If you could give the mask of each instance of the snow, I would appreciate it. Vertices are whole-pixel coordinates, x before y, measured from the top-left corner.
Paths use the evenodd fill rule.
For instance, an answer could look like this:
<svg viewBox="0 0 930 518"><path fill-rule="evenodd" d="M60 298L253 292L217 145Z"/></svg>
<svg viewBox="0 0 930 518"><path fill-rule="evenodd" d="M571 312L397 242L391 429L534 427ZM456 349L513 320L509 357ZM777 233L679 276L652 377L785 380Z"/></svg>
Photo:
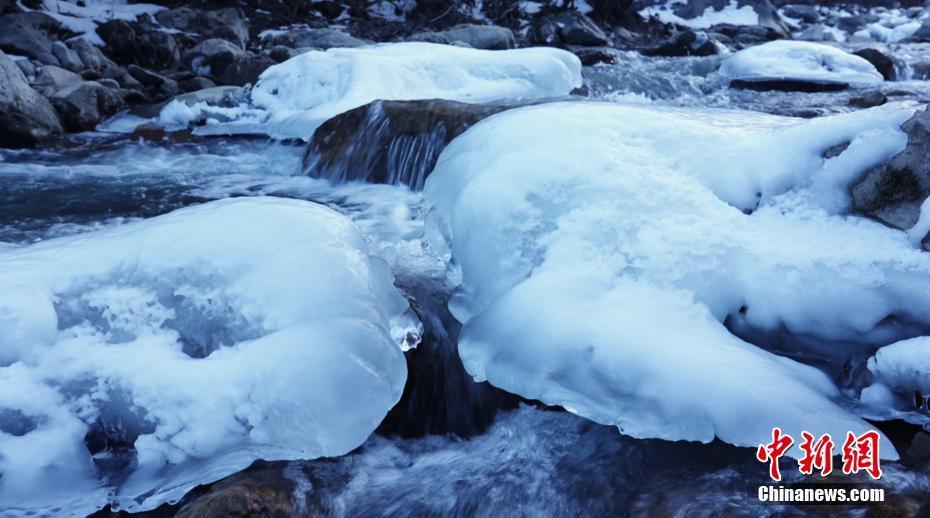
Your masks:
<svg viewBox="0 0 930 518"><path fill-rule="evenodd" d="M789 80L821 84L846 84L854 86L867 86L882 83L882 77L872 64L860 57L831 46L813 42L778 40L745 49L733 54L721 65L720 74L731 81L735 80L752 82Z"/></svg>
<svg viewBox="0 0 930 518"><path fill-rule="evenodd" d="M116 508L139 512L179 498L193 487L242 470L255 461L341 455L362 444L400 397L407 375L398 339L416 324L385 263L368 255L367 241L348 219L322 206L302 201L259 197L217 201L110 229L25 246L0 248L0 481L0 507L11 515L46 514L83 516L112 501ZM88 452L85 435L103 444L103 429L114 451Z"/></svg>
<svg viewBox="0 0 930 518"><path fill-rule="evenodd" d="M236 115L227 111L199 131L221 133L260 132L279 138L309 138L317 127L333 116L376 100L444 99L474 103L562 96L581 85L581 64L577 57L563 50L542 47L512 50L491 51L419 42L402 42L354 48L338 48L304 53L265 70L251 92L251 105L240 107ZM165 109L171 122L176 124L186 119L170 104ZM222 119L230 117L238 119L222 123ZM204 116L194 107L195 116Z"/></svg>
<svg viewBox="0 0 930 518"><path fill-rule="evenodd" d="M664 23L672 23L699 29L705 29L718 24L749 25L759 25L759 16L750 4L739 7L736 0L731 0L727 6L720 10L716 10L712 6L708 6L700 16L688 19L678 16L674 11L674 6L678 4L685 4L687 0L669 0L663 4L653 5L640 10L640 14L645 17L656 16Z"/></svg>
<svg viewBox="0 0 930 518"><path fill-rule="evenodd" d="M903 391L909 399L917 389L926 395L930 393L930 337L918 337L905 340L880 348L868 363L868 369L875 377L876 382L880 383L891 389Z"/></svg>
<svg viewBox="0 0 930 518"><path fill-rule="evenodd" d="M907 140L899 126L913 114L913 107L899 104L809 121L751 113L590 103L554 103L502 112L474 126L446 147L425 188L428 239L435 254L453 259L449 280L459 284L449 308L464 325L458 345L465 367L474 377L523 396L556 405L635 437L708 442L716 437L731 444L750 447L768 441L775 425L797 437L802 430L839 436L872 428L857 415L855 402L825 373L789 357L841 367L877 343L898 341L911 323L930 324L930 256L913 247L905 233L849 214L848 186L862 172L901 151ZM766 350L733 334L739 328L741 336L782 337ZM836 158L823 159L825 149L848 141L849 147ZM894 459L895 449L885 440L882 453Z"/></svg>

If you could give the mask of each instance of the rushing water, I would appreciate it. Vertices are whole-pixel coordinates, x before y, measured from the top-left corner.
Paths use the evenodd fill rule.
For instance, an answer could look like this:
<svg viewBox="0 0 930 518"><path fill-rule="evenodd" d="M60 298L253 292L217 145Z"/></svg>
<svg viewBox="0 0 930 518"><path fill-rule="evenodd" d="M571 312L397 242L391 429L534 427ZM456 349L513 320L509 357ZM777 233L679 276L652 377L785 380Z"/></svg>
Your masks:
<svg viewBox="0 0 930 518"><path fill-rule="evenodd" d="M742 516L807 514L810 509L758 505L753 491L766 475L749 451L716 443L708 445L634 440L570 414L525 404L487 385L473 383L461 368L454 345L458 326L445 307L449 291L444 278L445 265L427 252L423 239L422 196L401 183L408 180L420 187L423 176L388 171L402 185L340 184L303 175L305 146L251 138L151 142L104 134L84 134L50 149L0 151L0 246L29 243L155 216L185 206L232 196L270 195L319 201L351 217L370 238L375 251L390 263L400 286L427 327L423 345L408 355L409 380L405 397L369 442L343 458L292 463L285 471L297 484L296 494L304 508L343 516L480 515L643 515L713 516L723 513ZM852 110L850 99L864 94L860 91L821 93L755 92L728 89L714 73L720 58L646 58L628 53L620 63L586 69L587 97L605 101L666 104L674 106L735 108L790 115L811 116ZM920 494L930 490L930 473L891 462L882 481L901 505L925 505ZM925 102L930 98L929 82L911 79L886 83L880 89L889 97ZM914 46L896 48L904 75L928 50ZM390 167L407 168L419 158L412 150ZM367 177L336 168L330 163L328 175L337 178ZM435 159L435 145L421 150Z"/></svg>

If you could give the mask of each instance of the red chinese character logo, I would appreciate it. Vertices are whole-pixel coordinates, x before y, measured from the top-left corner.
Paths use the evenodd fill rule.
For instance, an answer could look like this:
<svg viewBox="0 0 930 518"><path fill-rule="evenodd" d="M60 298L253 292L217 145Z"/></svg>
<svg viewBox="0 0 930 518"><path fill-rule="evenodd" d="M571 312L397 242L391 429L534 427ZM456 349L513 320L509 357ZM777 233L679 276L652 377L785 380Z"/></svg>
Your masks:
<svg viewBox="0 0 930 518"><path fill-rule="evenodd" d="M772 441L767 444L760 444L757 449L756 458L761 462L769 462L769 473L771 478L775 481L780 481L781 479L778 463L779 458L782 457L794 441L789 435L783 435L779 427L774 427L772 434Z"/></svg>
<svg viewBox="0 0 930 518"><path fill-rule="evenodd" d="M804 474L811 475L814 468L819 469L822 476L827 476L833 471L833 454L834 444L829 434L823 434L815 443L813 435L805 431L801 433L803 441L799 446L803 453L803 457L798 461L800 473Z"/></svg>
<svg viewBox="0 0 930 518"><path fill-rule="evenodd" d="M842 449L842 455L843 465L842 470L844 474L854 474L864 469L873 479L879 479L882 474L879 455L879 435L876 431L871 430L857 437L852 432L848 433Z"/></svg>

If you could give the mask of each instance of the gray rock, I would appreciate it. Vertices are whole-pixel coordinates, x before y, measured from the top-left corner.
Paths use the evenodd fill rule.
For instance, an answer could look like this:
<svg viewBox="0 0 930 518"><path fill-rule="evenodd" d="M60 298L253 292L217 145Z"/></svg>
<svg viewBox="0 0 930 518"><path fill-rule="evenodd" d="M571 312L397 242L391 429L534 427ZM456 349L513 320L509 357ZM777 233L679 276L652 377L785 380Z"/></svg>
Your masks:
<svg viewBox="0 0 930 518"><path fill-rule="evenodd" d="M52 42L67 33L55 19L41 12L29 12L8 14L0 17L0 50L7 53L27 56L34 59L43 59L50 62L49 56L52 56ZM59 64L56 59L53 64Z"/></svg>
<svg viewBox="0 0 930 518"><path fill-rule="evenodd" d="M127 72L142 85L146 88L150 98L154 100L161 100L178 95L180 91L177 81L135 65L128 65Z"/></svg>
<svg viewBox="0 0 930 518"><path fill-rule="evenodd" d="M227 40L213 38L203 42L185 54L184 61L190 63L191 69L200 75L208 75L220 84L241 86L250 83L254 83L264 70L275 63L271 58L242 50Z"/></svg>
<svg viewBox="0 0 930 518"><path fill-rule="evenodd" d="M515 38L512 31L506 28L490 25L461 24L441 32L450 42L462 42L469 46L477 49L494 50L510 49L516 47Z"/></svg>
<svg viewBox="0 0 930 518"><path fill-rule="evenodd" d="M45 97L51 97L57 92L65 88L82 82L81 76L70 71L56 66L47 65L40 68L31 84L33 88Z"/></svg>
<svg viewBox="0 0 930 518"><path fill-rule="evenodd" d="M33 145L55 133L59 133L62 129L54 110L48 100L43 97L29 86L21 70L7 55L0 51L0 147L19 147Z"/></svg>
<svg viewBox="0 0 930 518"><path fill-rule="evenodd" d="M135 64L146 68L160 70L174 68L180 59L180 48L172 35L153 25L139 22L128 22L116 19L108 21L98 26L97 32L106 44L107 55L121 65Z"/></svg>
<svg viewBox="0 0 930 518"><path fill-rule="evenodd" d="M577 56L581 61L583 66L591 66L599 64L614 64L620 61L621 58L619 50L609 47L587 47L573 46L568 49Z"/></svg>
<svg viewBox="0 0 930 518"><path fill-rule="evenodd" d="M726 52L726 47L715 40L703 31L685 30L673 35L656 47L642 51L644 55L655 56L682 57L683 56L707 56L714 55Z"/></svg>
<svg viewBox="0 0 930 518"><path fill-rule="evenodd" d="M778 38L790 39L790 29L769 0L736 0L737 8L749 7L757 14L759 21L755 27L764 28L774 31ZM683 19L693 19L703 15L707 9L719 11L730 6L732 0L690 0L686 2L675 3L671 6L674 13ZM653 0L651 4L664 3L664 0Z"/></svg>
<svg viewBox="0 0 930 518"><path fill-rule="evenodd" d="M93 130L100 122L114 114L124 107L125 103L120 92L94 81L85 81L58 92L51 98L52 104L59 115L65 128L69 131L74 132Z"/></svg>
<svg viewBox="0 0 930 518"><path fill-rule="evenodd" d="M852 186L853 209L895 228L905 229L911 228L918 220L921 204L930 192L930 111L917 111L914 116L901 126L909 138L905 149L886 163L867 171L858 182Z"/></svg>
<svg viewBox="0 0 930 518"><path fill-rule="evenodd" d="M52 53L58 60L62 68L78 73L84 70L84 65L79 55L60 41L56 41L52 43L51 48Z"/></svg>
<svg viewBox="0 0 930 518"><path fill-rule="evenodd" d="M83 38L77 38L69 42L69 46L79 57L85 69L93 71L101 75L106 74L108 70L116 69L118 65L104 55L101 50Z"/></svg>
<svg viewBox="0 0 930 518"><path fill-rule="evenodd" d="M336 47L357 47L369 44L372 42L356 38L340 30L329 28L294 28L281 33L274 33L266 36L262 41L263 46L284 46L294 48L310 47L308 48L326 49Z"/></svg>
<svg viewBox="0 0 930 518"><path fill-rule="evenodd" d="M302 51L300 50L281 45L277 45L266 51L267 55L276 62L279 63L283 62L293 57L302 53Z"/></svg>
<svg viewBox="0 0 930 518"><path fill-rule="evenodd" d="M135 107L131 108L131 113L145 117L156 117L166 105L175 101L191 106L201 102L211 106L226 107L232 107L247 101L248 92L245 88L237 86L217 86L179 95L167 101L153 105Z"/></svg>
<svg viewBox="0 0 930 518"><path fill-rule="evenodd" d="M801 5L792 4L782 7L782 13L786 16L797 19L809 24L813 24L819 22L821 19L821 15L815 6L811 5Z"/></svg>
<svg viewBox="0 0 930 518"><path fill-rule="evenodd" d="M921 26L909 39L910 41L921 42L930 42L930 19L926 19L928 20L924 20Z"/></svg>
<svg viewBox="0 0 930 518"><path fill-rule="evenodd" d="M812 25L795 34L795 39L806 41L825 42L836 41L836 38L834 34L826 31L824 26L818 24L816 25Z"/></svg>
<svg viewBox="0 0 930 518"><path fill-rule="evenodd" d="M930 60L922 60L912 65L913 75L915 79L930 79Z"/></svg>
<svg viewBox="0 0 930 518"><path fill-rule="evenodd" d="M894 60L879 50L874 48L863 48L852 53L870 62L882 75L884 79L889 81L894 80L896 75L895 71L896 69Z"/></svg>
<svg viewBox="0 0 930 518"><path fill-rule="evenodd" d="M248 26L238 9L229 8L207 11L191 9L187 6L158 12L155 17L158 22L164 26L186 32L197 34L205 38L221 38L232 42L244 50L249 38Z"/></svg>
<svg viewBox="0 0 930 518"><path fill-rule="evenodd" d="M534 41L541 44L556 45L604 46L609 42L608 36L599 28L595 22L585 15L576 11L568 11L545 17L538 22L534 30Z"/></svg>
<svg viewBox="0 0 930 518"><path fill-rule="evenodd" d="M31 78L35 77L36 73L36 67L34 63L29 59L18 59L13 61L20 69L27 78Z"/></svg>
<svg viewBox="0 0 930 518"><path fill-rule="evenodd" d="M185 92L193 92L205 89L216 87L216 83L207 78L198 76L193 78L179 82L180 88Z"/></svg>

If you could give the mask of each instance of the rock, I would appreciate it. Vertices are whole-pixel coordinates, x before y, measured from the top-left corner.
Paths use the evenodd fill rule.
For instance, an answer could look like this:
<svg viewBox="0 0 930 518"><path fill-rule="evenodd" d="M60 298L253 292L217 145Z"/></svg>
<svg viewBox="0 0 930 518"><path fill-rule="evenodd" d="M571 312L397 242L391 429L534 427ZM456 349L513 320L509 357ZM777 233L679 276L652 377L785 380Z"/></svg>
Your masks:
<svg viewBox="0 0 930 518"><path fill-rule="evenodd" d="M752 46L782 38L781 33L771 28L757 25L750 26L727 24L718 24L706 30L709 35L715 39L720 40L718 34L724 36L729 39L734 47L741 48Z"/></svg>
<svg viewBox="0 0 930 518"><path fill-rule="evenodd" d="M51 99L53 105L60 116L65 129L72 132L87 131L92 130L102 121L106 118L113 115L123 107L125 103L120 92L111 88L106 87L97 82L89 81L84 81L56 93Z"/></svg>
<svg viewBox="0 0 930 518"><path fill-rule="evenodd" d="M757 27L763 30L767 29L772 31L776 34L776 38L783 38L790 39L790 29L769 0L688 0L690 1L670 4L673 13L683 19L690 20L703 16L706 10L719 11L730 7L732 1L739 10L749 6L758 16L758 24L744 27ZM657 1L652 3L665 3Z"/></svg>
<svg viewBox="0 0 930 518"><path fill-rule="evenodd" d="M220 39L209 39L195 47L185 54L185 62L189 62L193 70L199 74L211 76L218 84L242 86L249 83L254 83L264 70L275 63L271 58L242 50L226 40Z"/></svg>
<svg viewBox="0 0 930 518"><path fill-rule="evenodd" d="M305 47L323 49L338 47L358 47L372 43L356 38L340 30L329 28L294 28L281 32L273 32L261 40L264 46L284 46L294 48L301 48Z"/></svg>
<svg viewBox="0 0 930 518"><path fill-rule="evenodd" d="M909 39L910 41L921 42L930 42L930 17L929 19L924 20L922 24L914 34Z"/></svg>
<svg viewBox="0 0 930 518"><path fill-rule="evenodd" d="M534 41L541 44L556 45L561 44L587 46L603 46L609 44L609 39L596 23L585 15L577 11L568 11L544 17L534 28Z"/></svg>
<svg viewBox="0 0 930 518"><path fill-rule="evenodd" d="M22 72L9 56L0 51L0 147L16 147L31 146L52 135L61 132L62 129L54 110L48 100L31 88Z"/></svg>
<svg viewBox="0 0 930 518"><path fill-rule="evenodd" d="M477 49L492 50L502 50L516 48L515 38L511 30L503 27L487 25L462 24L443 31L440 33L448 39L450 43L455 42L462 42L469 46Z"/></svg>
<svg viewBox="0 0 930 518"><path fill-rule="evenodd" d="M84 69L93 71L100 75L106 74L109 71L118 67L114 62L104 55L102 51L84 38L77 38L69 42L70 48L77 54L83 65Z"/></svg>
<svg viewBox="0 0 930 518"><path fill-rule="evenodd" d="M328 19L333 20L342 15L346 8L341 3L329 0L316 0L311 7L322 15Z"/></svg>
<svg viewBox="0 0 930 518"><path fill-rule="evenodd" d="M185 92L191 92L216 87L216 83L209 79L204 77L197 76L197 77L179 82L180 88Z"/></svg>
<svg viewBox="0 0 930 518"><path fill-rule="evenodd" d="M798 19L806 23L811 24L817 23L821 20L821 16L816 7L812 5L803 5L791 4L782 7L782 13L786 16L791 18Z"/></svg>
<svg viewBox="0 0 930 518"><path fill-rule="evenodd" d="M147 106L136 106L131 109L131 113L144 117L153 117L158 116L162 109L168 104L175 101L191 106L201 102L211 106L232 107L247 101L248 92L245 88L237 86L216 86L179 95L167 101Z"/></svg>
<svg viewBox="0 0 930 518"><path fill-rule="evenodd" d="M146 88L150 98L154 100L161 100L179 95L180 89L177 82L169 78L135 65L128 65L127 72L142 85Z"/></svg>
<svg viewBox="0 0 930 518"><path fill-rule="evenodd" d="M63 68L78 73L84 70L84 65L78 54L69 48L61 41L56 41L52 43L51 48L52 53L57 59Z"/></svg>
<svg viewBox="0 0 930 518"><path fill-rule="evenodd" d="M283 62L301 53L300 50L295 49L281 45L277 45L268 50L267 55L277 63Z"/></svg>
<svg viewBox="0 0 930 518"><path fill-rule="evenodd" d="M27 78L31 78L35 77L36 73L36 67L30 59L18 59L13 61L20 69Z"/></svg>
<svg viewBox="0 0 930 518"><path fill-rule="evenodd" d="M79 83L83 80L81 76L70 71L62 68L50 65L44 65L38 72L31 84L33 88L45 97L50 97L59 91L65 88Z"/></svg>
<svg viewBox="0 0 930 518"><path fill-rule="evenodd" d="M197 10L186 7L159 11L155 16L156 20L164 26L186 32L200 35L203 39L218 38L227 40L244 49L249 39L249 33L248 26L240 11L234 8L227 8L209 11Z"/></svg>
<svg viewBox="0 0 930 518"><path fill-rule="evenodd" d="M924 431L919 431L913 438L909 446L902 457L905 462L911 465L918 465L927 462L930 458L930 434Z"/></svg>
<svg viewBox="0 0 930 518"><path fill-rule="evenodd" d="M825 42L836 41L836 38L834 34L826 31L824 26L819 24L810 26L795 34L795 39L806 41Z"/></svg>
<svg viewBox="0 0 930 518"><path fill-rule="evenodd" d="M850 33L856 32L862 28L868 23L866 19L863 15L851 15L849 16L845 16L838 19L836 24L838 29Z"/></svg>
<svg viewBox="0 0 930 518"><path fill-rule="evenodd" d="M620 61L620 51L610 47L569 47L569 50L575 54L581 61L583 66L592 66L598 64L614 64Z"/></svg>
<svg viewBox="0 0 930 518"><path fill-rule="evenodd" d="M879 50L872 48L863 48L852 53L863 58L870 62L881 74L885 80L889 81L894 80L896 75L895 71L896 69L894 60Z"/></svg>
<svg viewBox="0 0 930 518"><path fill-rule="evenodd" d="M674 35L656 47L642 51L643 54L650 56L667 56L671 57L690 56L705 56L714 55L727 52L725 47L702 31L685 30Z"/></svg>
<svg viewBox="0 0 930 518"><path fill-rule="evenodd" d="M895 228L909 229L918 221L921 203L930 193L930 134L930 112L918 110L913 117L903 124L902 128L909 138L904 150L890 159L887 163L874 168L865 173L860 180L853 185L851 190L854 210Z"/></svg>
<svg viewBox="0 0 930 518"><path fill-rule="evenodd" d="M136 126L130 136L135 139L141 139L151 141L160 141L165 137L167 132L163 127L153 122L147 122Z"/></svg>
<svg viewBox="0 0 930 518"><path fill-rule="evenodd" d="M41 12L28 12L8 14L0 17L0 50L7 53L27 56L45 63L59 65L58 61L52 54L52 42L70 35L55 19Z"/></svg>
<svg viewBox="0 0 930 518"><path fill-rule="evenodd" d="M849 100L848 104L855 107L864 108L868 108L882 105L888 102L886 95L880 91L872 91L862 96L854 97Z"/></svg>
<svg viewBox="0 0 930 518"><path fill-rule="evenodd" d="M175 518L218 517L264 517L271 518L295 516L301 516L295 497L295 482L283 474L283 465L279 463L258 465L214 483L201 495L184 504L176 513Z"/></svg>
<svg viewBox="0 0 930 518"><path fill-rule="evenodd" d="M123 20L110 20L98 26L97 32L107 45L106 51L108 56L121 65L135 64L146 68L158 70L173 68L180 60L180 51L176 41L172 35L153 26L139 22L130 23Z"/></svg>
<svg viewBox="0 0 930 518"><path fill-rule="evenodd" d="M930 60L922 60L912 65L914 79L930 79Z"/></svg>
<svg viewBox="0 0 930 518"><path fill-rule="evenodd" d="M333 117L317 129L308 145L304 160L304 173L312 176L326 178L336 181L365 181L373 183L403 183L414 189L420 189L442 150L451 140L472 125L489 116L512 107L508 105L471 104L438 100L418 101L376 101Z"/></svg>

